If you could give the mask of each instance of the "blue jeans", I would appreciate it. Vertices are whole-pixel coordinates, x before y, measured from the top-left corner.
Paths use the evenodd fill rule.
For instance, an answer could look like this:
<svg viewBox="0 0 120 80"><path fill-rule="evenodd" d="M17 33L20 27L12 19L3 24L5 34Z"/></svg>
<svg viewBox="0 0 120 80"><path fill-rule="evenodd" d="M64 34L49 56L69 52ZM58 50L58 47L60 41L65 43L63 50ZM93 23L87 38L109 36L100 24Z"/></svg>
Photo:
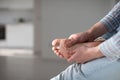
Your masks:
<svg viewBox="0 0 120 80"><path fill-rule="evenodd" d="M104 58L97 59L86 63L84 64L75 64L71 65L65 70L53 78L49 80L120 80L120 60L116 61L112 61L104 57Z"/></svg>

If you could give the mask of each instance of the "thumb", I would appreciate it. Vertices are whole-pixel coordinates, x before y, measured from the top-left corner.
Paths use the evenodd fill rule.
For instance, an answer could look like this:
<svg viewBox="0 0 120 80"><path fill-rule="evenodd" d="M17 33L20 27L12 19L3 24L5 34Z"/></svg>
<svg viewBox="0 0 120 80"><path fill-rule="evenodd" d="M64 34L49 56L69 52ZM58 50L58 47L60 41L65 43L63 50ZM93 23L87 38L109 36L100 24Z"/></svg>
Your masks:
<svg viewBox="0 0 120 80"><path fill-rule="evenodd" d="M69 42L70 44L69 45L70 47L74 45L78 42L77 39L77 35L75 34L73 34L67 39L71 40Z"/></svg>
<svg viewBox="0 0 120 80"><path fill-rule="evenodd" d="M78 37L77 34L73 34L69 36L69 39L76 39Z"/></svg>
<svg viewBox="0 0 120 80"><path fill-rule="evenodd" d="M70 39L68 39L66 43L66 46L69 48L76 44L76 40L72 38Z"/></svg>

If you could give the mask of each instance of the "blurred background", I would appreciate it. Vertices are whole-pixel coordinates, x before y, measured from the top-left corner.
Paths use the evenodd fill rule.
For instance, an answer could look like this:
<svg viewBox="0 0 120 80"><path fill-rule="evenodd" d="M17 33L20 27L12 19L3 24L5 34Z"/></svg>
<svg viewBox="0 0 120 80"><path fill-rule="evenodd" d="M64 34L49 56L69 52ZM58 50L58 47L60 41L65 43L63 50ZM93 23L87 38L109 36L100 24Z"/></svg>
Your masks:
<svg viewBox="0 0 120 80"><path fill-rule="evenodd" d="M74 33L82 32L88 29L106 15L111 9L119 0L0 0L0 80L48 80L53 77L55 76L62 71L68 66L71 64L66 61L59 58L55 55L54 54L51 49L51 43L53 39L58 38L65 38Z"/></svg>

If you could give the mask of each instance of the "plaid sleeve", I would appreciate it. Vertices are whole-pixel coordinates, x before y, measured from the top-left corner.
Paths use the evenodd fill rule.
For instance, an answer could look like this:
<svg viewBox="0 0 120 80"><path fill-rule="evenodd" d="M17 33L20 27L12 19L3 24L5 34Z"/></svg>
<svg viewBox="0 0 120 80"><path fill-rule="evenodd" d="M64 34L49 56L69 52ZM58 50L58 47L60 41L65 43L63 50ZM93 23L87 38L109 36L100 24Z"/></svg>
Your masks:
<svg viewBox="0 0 120 80"><path fill-rule="evenodd" d="M101 36L103 38L106 40L113 36L113 35L117 33L117 31L115 29L114 31L108 32Z"/></svg>
<svg viewBox="0 0 120 80"><path fill-rule="evenodd" d="M110 32L117 29L119 27L120 21L120 0L114 7L104 18L99 21L101 23L105 25L106 29L108 29L109 33Z"/></svg>
<svg viewBox="0 0 120 80"><path fill-rule="evenodd" d="M109 39L105 41L101 44L99 46L100 51L107 57L110 59L115 60L119 59L120 57L120 31L118 32L117 32L114 36Z"/></svg>

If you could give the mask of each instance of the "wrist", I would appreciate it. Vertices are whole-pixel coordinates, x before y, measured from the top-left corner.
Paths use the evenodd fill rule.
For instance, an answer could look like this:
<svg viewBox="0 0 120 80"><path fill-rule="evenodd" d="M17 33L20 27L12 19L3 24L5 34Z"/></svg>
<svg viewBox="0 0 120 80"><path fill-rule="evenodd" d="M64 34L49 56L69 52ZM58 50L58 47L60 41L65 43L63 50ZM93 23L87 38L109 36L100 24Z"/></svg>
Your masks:
<svg viewBox="0 0 120 80"><path fill-rule="evenodd" d="M99 22L95 24L86 32L89 34L89 41L94 41L94 39L95 39L106 33L107 31L106 27L104 26L105 25Z"/></svg>
<svg viewBox="0 0 120 80"><path fill-rule="evenodd" d="M103 53L100 51L99 46L96 46L94 50L95 50L96 59L97 58L104 57Z"/></svg>
<svg viewBox="0 0 120 80"><path fill-rule="evenodd" d="M84 31L86 32L82 32L82 37L80 32L80 34L78 34L78 39L77 37L78 40L77 41L81 43L88 42L89 42L90 37L91 39L91 33L90 35L89 31Z"/></svg>
<svg viewBox="0 0 120 80"><path fill-rule="evenodd" d="M98 46L95 47L92 48L91 47L89 51L91 55L94 59L100 58L105 56L101 53L101 52Z"/></svg>
<svg viewBox="0 0 120 80"><path fill-rule="evenodd" d="M93 34L93 33L91 29L87 31L86 32L88 39L89 42L95 41L93 40L97 37L94 35Z"/></svg>

